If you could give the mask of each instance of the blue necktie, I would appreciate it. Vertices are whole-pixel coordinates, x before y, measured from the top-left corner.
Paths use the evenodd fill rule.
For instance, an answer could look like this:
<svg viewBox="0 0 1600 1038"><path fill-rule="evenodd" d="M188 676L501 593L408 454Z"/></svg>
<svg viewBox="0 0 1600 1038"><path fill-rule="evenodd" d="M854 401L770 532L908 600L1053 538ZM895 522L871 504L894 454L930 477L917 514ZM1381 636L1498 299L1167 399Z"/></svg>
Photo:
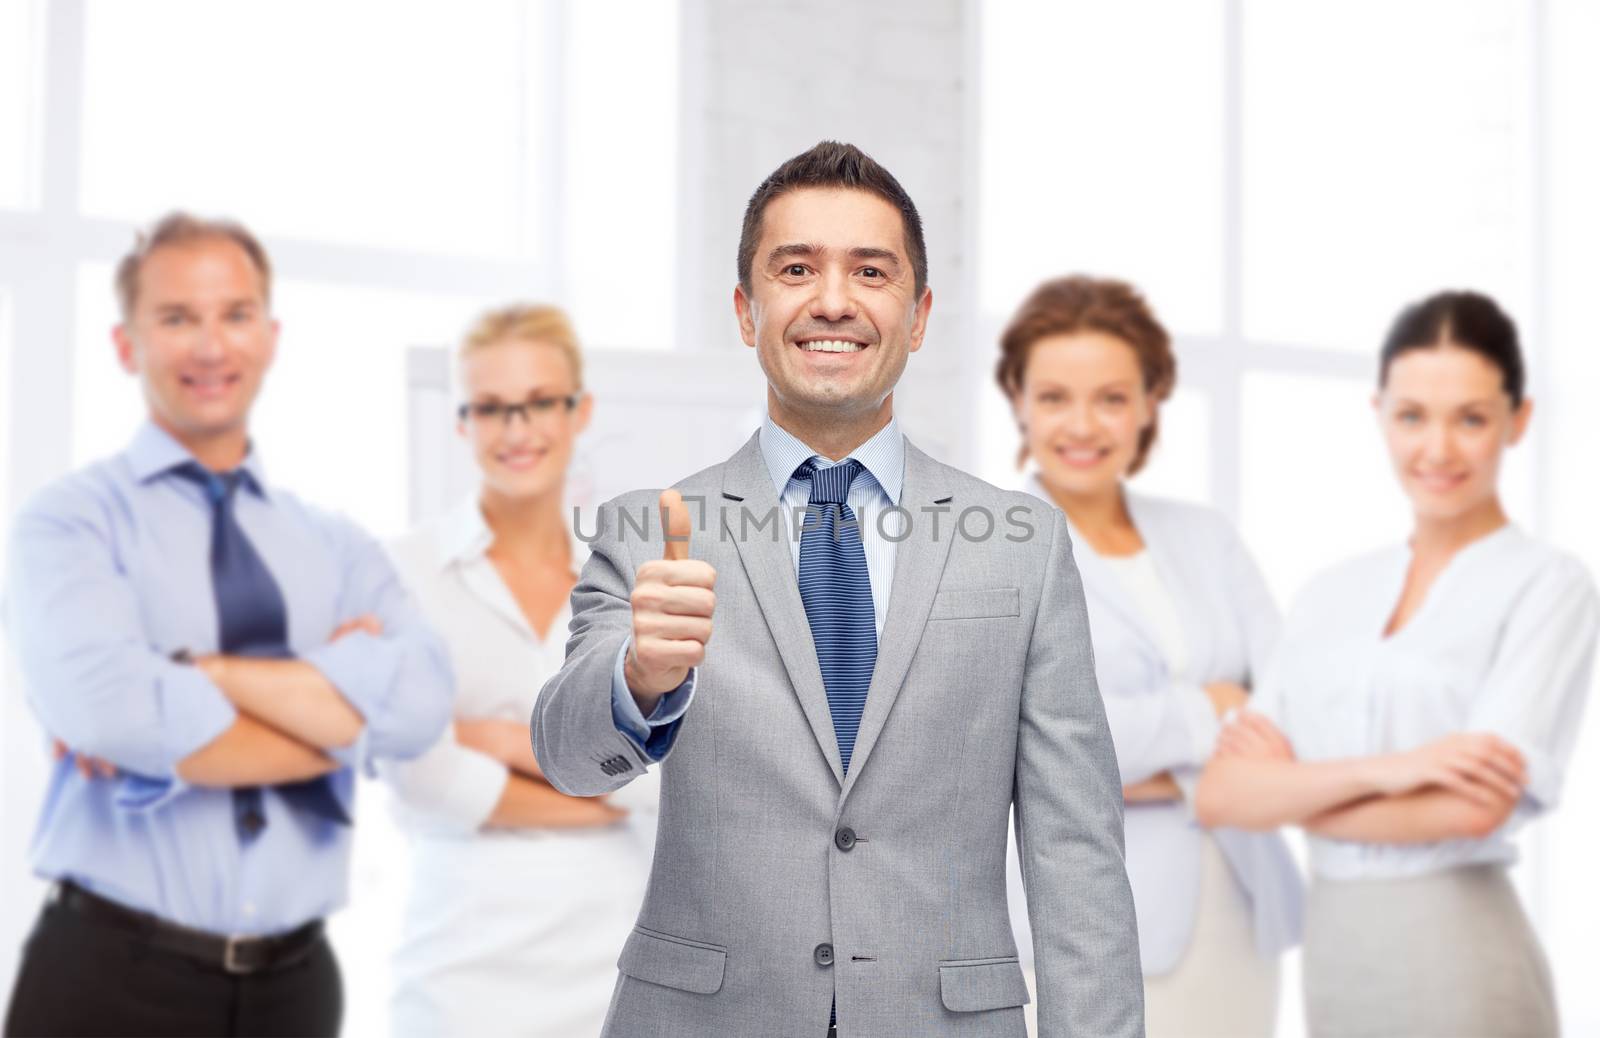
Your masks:
<svg viewBox="0 0 1600 1038"><path fill-rule="evenodd" d="M877 644L873 599L859 523L846 501L851 483L864 467L853 459L824 469L813 458L796 470L796 478L811 480L811 490L801 537L798 585L811 629L837 739L843 772L847 774L876 660Z"/></svg>
<svg viewBox="0 0 1600 1038"><path fill-rule="evenodd" d="M219 625L219 650L233 656L286 658L291 655L287 642L287 611L281 590L234 516L233 503L240 484L251 478L243 469L217 475L192 461L174 468L172 473L201 485L213 508L210 564ZM274 787L292 806L333 822L349 825L349 819L325 776ZM243 839L252 840L265 826L261 787L237 787L233 791L236 824Z"/></svg>

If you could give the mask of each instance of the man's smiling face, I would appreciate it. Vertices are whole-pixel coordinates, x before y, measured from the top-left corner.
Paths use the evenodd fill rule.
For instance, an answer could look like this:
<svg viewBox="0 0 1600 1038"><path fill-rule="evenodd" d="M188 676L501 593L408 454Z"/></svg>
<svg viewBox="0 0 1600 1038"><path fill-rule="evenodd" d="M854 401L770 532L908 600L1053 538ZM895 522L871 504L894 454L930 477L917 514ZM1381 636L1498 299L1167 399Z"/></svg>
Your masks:
<svg viewBox="0 0 1600 1038"><path fill-rule="evenodd" d="M760 237L752 259L748 293L742 284L734 293L743 342L755 348L769 384L769 404L776 419L782 414L848 417L874 412L884 405L906 365L908 354L921 347L932 296L925 288L918 298L913 269L906 250L904 222L898 209L872 192L849 188L801 188L774 198L763 213Z"/></svg>

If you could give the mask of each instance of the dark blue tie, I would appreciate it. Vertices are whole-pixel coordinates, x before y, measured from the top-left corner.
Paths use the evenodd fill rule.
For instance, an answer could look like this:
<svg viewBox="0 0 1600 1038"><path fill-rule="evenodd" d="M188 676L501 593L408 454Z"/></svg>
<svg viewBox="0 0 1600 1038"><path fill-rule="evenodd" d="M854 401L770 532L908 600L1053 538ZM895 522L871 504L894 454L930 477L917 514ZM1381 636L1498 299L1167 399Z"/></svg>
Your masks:
<svg viewBox="0 0 1600 1038"><path fill-rule="evenodd" d="M219 625L219 650L226 655L275 658L289 658L286 605L279 586L234 516L234 500L240 484L252 478L242 470L216 474L191 461L173 469L173 473L201 485L212 507L211 571ZM349 819L325 776L273 787L294 807L333 822L349 825ZM243 839L251 840L265 827L261 787L238 787L233 790L236 823Z"/></svg>
<svg viewBox="0 0 1600 1038"><path fill-rule="evenodd" d="M811 480L811 489L801 539L798 581L827 695L844 773L848 771L876 660L877 644L873 599L859 523L847 502L850 485L864 466L852 459L829 467L819 467L813 458L795 472L796 478Z"/></svg>

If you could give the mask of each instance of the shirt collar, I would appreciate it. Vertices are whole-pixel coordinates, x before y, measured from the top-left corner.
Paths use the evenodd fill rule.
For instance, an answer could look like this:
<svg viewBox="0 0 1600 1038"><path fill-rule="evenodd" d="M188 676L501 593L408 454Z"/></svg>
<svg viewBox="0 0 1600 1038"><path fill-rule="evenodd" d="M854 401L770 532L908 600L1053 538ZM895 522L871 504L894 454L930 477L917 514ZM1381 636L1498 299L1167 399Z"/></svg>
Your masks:
<svg viewBox="0 0 1600 1038"><path fill-rule="evenodd" d="M139 428L124 453L131 466L135 481L145 483L185 463L192 462L199 464L190 451L152 420L147 419ZM268 497L264 468L259 454L252 441L248 446L245 459L239 467L246 475L245 485L262 498Z"/></svg>
<svg viewBox="0 0 1600 1038"><path fill-rule="evenodd" d="M484 517L476 494L462 500L442 517L439 535L439 560L441 567L471 563L483 558L494 542L494 534ZM578 537L570 522L564 522L572 552L574 570L580 573L591 547ZM571 506L564 506L567 516L571 516Z"/></svg>
<svg viewBox="0 0 1600 1038"><path fill-rule="evenodd" d="M440 561L442 565L473 561L484 555L493 542L493 535L484 518L476 496L471 496L458 503L442 519L439 537Z"/></svg>
<svg viewBox="0 0 1600 1038"><path fill-rule="evenodd" d="M892 415L886 426L842 460L858 460L883 490L892 504L898 506L904 481L905 442L896 420ZM822 457L819 453L773 421L769 413L764 419L759 438L759 445L777 494L780 499L796 469L813 456Z"/></svg>

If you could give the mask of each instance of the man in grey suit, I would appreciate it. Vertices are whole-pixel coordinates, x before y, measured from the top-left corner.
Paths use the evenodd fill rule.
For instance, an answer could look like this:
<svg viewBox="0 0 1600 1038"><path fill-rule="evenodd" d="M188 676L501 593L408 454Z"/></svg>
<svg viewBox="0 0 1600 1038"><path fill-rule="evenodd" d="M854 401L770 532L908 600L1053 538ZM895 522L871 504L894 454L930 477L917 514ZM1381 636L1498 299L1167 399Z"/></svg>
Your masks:
<svg viewBox="0 0 1600 1038"><path fill-rule="evenodd" d="M547 778L566 794L604 795L661 761L661 825L647 899L625 949L604 1034L621 1038L1022 1036L1028 995L1006 909L1007 815L1015 807L1034 943L1042 1036L1142 1035L1142 984L1133 905L1124 866L1121 783L1093 669L1084 601L1063 516L1035 496L1001 490L933 460L905 441L892 414L892 390L923 337L931 304L920 218L898 181L855 147L827 141L784 164L757 189L746 210L734 300L739 326L768 378L768 419L736 455L661 492L633 491L600 507L592 553L576 588L565 667L543 687L532 718L534 750Z"/></svg>

